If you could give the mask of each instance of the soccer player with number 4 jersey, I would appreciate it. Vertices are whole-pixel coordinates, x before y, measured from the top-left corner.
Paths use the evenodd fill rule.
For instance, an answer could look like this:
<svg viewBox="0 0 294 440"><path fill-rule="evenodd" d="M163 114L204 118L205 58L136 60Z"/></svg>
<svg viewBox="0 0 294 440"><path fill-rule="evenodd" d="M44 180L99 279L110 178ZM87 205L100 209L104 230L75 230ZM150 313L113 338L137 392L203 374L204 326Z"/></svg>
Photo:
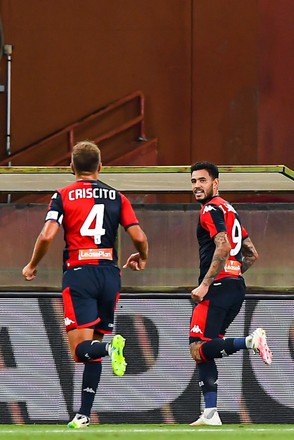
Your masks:
<svg viewBox="0 0 294 440"><path fill-rule="evenodd" d="M130 255L123 267L136 271L144 270L148 255L148 244L146 236L140 226L130 202L123 194L101 182L98 177L102 166L100 151L96 144L88 141L76 143L73 149L71 167L76 178L75 182L55 192L51 199L43 228L36 241L31 260L23 269L23 276L29 282L37 276L37 266L48 250L61 225L63 226L65 243L63 262L62 296L64 309L64 320L71 354L74 360L84 364L80 409L68 424L68 428L84 428L90 424L90 415L102 371L101 359L109 354L114 375L123 376L126 370L126 364L123 352L125 341L122 335L115 335L109 344L102 342L103 334L112 334L114 323L114 313L120 293L121 281L120 269L117 264L118 257L115 245L119 224L127 231L137 251Z"/></svg>
<svg viewBox="0 0 294 440"><path fill-rule="evenodd" d="M221 197L218 192L219 180L218 166L208 162L197 162L191 166L191 177L192 191L197 202L201 204L197 234L199 246L200 269L199 284L191 293L191 297L196 304L192 313L190 325L190 350L192 358L196 361L199 375L199 381L204 401L204 411L196 421L190 424L194 426L203 425L222 425L217 409L217 394L218 372L215 359L231 355L243 349L250 349L259 354L265 364L270 365L272 361L272 354L267 344L265 329L258 328L246 337L225 338L226 331L241 309L245 296L246 288L242 274L251 267L258 257L257 252L234 207Z"/></svg>

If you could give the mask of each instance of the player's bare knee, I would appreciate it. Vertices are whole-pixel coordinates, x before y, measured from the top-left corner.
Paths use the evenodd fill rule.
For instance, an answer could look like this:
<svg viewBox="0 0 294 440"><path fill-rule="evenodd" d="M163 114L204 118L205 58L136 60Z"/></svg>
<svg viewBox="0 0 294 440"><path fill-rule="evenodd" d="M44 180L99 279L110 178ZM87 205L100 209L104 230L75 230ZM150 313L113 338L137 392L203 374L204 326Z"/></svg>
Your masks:
<svg viewBox="0 0 294 440"><path fill-rule="evenodd" d="M75 348L70 348L70 353L72 358L75 362L79 362L79 360L76 354L76 352Z"/></svg>
<svg viewBox="0 0 294 440"><path fill-rule="evenodd" d="M190 353L192 358L197 362L203 362L203 360L201 356L200 349L201 345L205 342L203 341L195 341L197 342L192 342L190 345Z"/></svg>
<svg viewBox="0 0 294 440"><path fill-rule="evenodd" d="M76 353L76 349L78 345L79 344L74 345L70 344L69 348L71 357L76 363L79 363L80 361Z"/></svg>

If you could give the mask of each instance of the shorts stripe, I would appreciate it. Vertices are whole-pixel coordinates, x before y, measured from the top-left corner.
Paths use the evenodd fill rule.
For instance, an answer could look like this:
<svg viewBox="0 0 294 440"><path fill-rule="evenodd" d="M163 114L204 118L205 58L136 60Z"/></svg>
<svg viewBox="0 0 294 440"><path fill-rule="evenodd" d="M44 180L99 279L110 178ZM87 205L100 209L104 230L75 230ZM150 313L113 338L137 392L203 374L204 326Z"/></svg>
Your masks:
<svg viewBox="0 0 294 440"><path fill-rule="evenodd" d="M73 303L70 292L70 287L66 287L62 293L64 308L64 315L66 330L67 332L71 330L76 329L88 328L97 324L101 321L101 318L99 317L91 322L80 325L78 324Z"/></svg>
<svg viewBox="0 0 294 440"><path fill-rule="evenodd" d="M210 340L210 338L205 337L204 334L206 326L207 316L209 308L210 301L208 300L204 300L196 306L193 312L193 313L190 326L190 337L193 337L198 338L202 340Z"/></svg>
<svg viewBox="0 0 294 440"><path fill-rule="evenodd" d="M63 290L62 294L64 309L64 318L66 329L66 331L76 328L76 317L74 308L70 293L70 288L68 287Z"/></svg>

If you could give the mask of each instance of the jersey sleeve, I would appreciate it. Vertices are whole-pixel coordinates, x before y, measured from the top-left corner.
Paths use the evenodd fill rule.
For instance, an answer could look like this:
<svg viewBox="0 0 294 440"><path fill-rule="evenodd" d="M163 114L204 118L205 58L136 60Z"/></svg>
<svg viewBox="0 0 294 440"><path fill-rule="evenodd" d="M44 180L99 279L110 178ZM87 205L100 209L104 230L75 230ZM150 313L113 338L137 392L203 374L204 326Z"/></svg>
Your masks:
<svg viewBox="0 0 294 440"><path fill-rule="evenodd" d="M218 206L212 205L206 205L203 210L200 217L201 225L205 229L209 232L211 238L217 234L221 232L227 232L227 229L223 211Z"/></svg>
<svg viewBox="0 0 294 440"><path fill-rule="evenodd" d="M242 241L244 241L247 237L248 239L249 235L246 230L243 226L241 226L242 232Z"/></svg>
<svg viewBox="0 0 294 440"><path fill-rule="evenodd" d="M63 219L63 205L62 198L61 194L57 191L53 195L49 204L45 219L45 222L50 220L58 222L61 226Z"/></svg>
<svg viewBox="0 0 294 440"><path fill-rule="evenodd" d="M134 211L132 206L129 200L124 195L120 193L121 197L122 204L121 211L120 224L126 229L134 225L138 225L140 223L139 222Z"/></svg>

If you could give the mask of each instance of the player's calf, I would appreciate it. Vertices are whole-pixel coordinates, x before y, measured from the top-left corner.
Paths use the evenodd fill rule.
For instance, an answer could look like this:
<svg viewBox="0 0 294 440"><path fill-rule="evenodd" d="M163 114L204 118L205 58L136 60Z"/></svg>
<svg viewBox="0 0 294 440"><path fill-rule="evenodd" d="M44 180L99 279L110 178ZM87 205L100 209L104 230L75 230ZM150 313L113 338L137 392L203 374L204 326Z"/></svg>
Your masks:
<svg viewBox="0 0 294 440"><path fill-rule="evenodd" d="M107 348L108 344L103 342L99 342L98 340L85 340L77 345L75 351L75 355L74 360L77 362L88 362L90 361L97 360L108 355L108 351Z"/></svg>

